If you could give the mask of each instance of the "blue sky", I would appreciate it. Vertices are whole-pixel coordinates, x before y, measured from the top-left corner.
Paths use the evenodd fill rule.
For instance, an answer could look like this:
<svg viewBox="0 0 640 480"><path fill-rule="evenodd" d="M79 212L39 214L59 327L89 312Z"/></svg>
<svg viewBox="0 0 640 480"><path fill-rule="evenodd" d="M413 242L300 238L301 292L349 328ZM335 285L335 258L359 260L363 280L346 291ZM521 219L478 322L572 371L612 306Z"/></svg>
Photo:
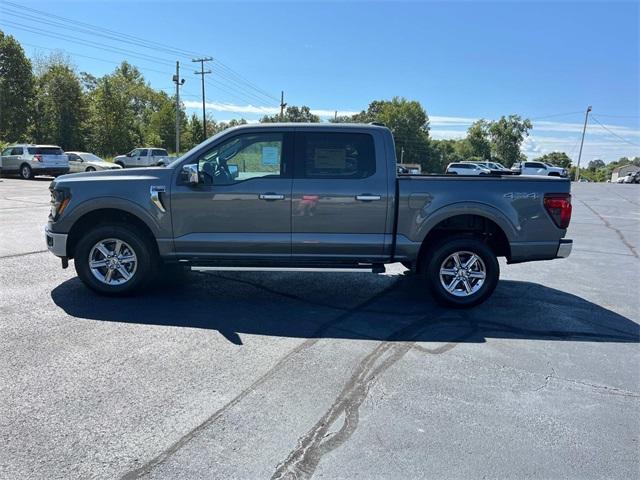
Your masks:
<svg viewBox="0 0 640 480"><path fill-rule="evenodd" d="M152 85L173 92L172 76L176 59L180 59L186 81L182 95L187 107L196 111L201 102L200 85L190 53L214 56L217 61L208 66L215 72L206 79L208 109L218 121L243 117L251 121L277 109L280 90L284 90L288 104L306 104L323 115L363 110L371 100L400 96L421 101L431 119L433 138L460 138L472 120L514 113L533 119L534 129L524 148L530 157L560 149L576 159L585 106L593 105L593 118L587 131L583 160L602 158L609 162L622 156L640 155L639 2L306 2L106 1L14 1L0 4L0 28L20 39L29 55L46 54L56 48L67 52L78 70L100 75L111 71L123 58L138 66ZM45 17L49 23L39 22L40 13L13 6L14 3L65 18ZM164 45L149 49L126 34ZM64 18L100 26L100 30L65 22ZM91 30L112 36L108 38L90 34ZM180 58L171 48L187 51Z"/></svg>

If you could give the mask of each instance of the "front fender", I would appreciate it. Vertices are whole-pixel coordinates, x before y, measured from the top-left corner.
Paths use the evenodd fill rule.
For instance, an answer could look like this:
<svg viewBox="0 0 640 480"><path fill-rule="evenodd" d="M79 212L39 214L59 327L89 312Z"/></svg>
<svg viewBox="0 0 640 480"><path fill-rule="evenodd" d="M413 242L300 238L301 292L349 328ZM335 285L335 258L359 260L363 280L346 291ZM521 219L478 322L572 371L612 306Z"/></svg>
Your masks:
<svg viewBox="0 0 640 480"><path fill-rule="evenodd" d="M156 238L171 237L170 222L163 226L166 214L156 209L155 216L151 214L151 210L143 208L142 206L132 201L117 197L101 197L98 199L88 199L76 205L61 218L55 224L51 226L53 231L63 233L68 233L76 222L84 216L89 213L100 210L109 209L120 210L135 216L147 225Z"/></svg>

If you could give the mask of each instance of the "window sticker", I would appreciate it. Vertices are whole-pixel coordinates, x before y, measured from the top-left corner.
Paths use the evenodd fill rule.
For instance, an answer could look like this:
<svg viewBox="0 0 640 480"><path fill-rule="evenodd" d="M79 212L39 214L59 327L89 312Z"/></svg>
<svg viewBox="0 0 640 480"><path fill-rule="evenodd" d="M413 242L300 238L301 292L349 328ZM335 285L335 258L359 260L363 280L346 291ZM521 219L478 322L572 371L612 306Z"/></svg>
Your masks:
<svg viewBox="0 0 640 480"><path fill-rule="evenodd" d="M262 149L262 160L261 158L262 165L270 166L279 165L279 148L271 146L263 146Z"/></svg>
<svg viewBox="0 0 640 480"><path fill-rule="evenodd" d="M318 148L315 150L314 165L315 169L344 169L346 166L346 150L339 148Z"/></svg>

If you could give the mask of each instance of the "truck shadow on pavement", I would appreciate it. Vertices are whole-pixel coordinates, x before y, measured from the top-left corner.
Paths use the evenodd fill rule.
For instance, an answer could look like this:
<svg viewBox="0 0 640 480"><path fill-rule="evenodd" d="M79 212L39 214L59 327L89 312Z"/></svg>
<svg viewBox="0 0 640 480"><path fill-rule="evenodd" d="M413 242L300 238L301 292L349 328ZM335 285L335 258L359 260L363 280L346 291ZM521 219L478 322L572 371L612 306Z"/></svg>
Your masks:
<svg viewBox="0 0 640 480"><path fill-rule="evenodd" d="M138 296L119 298L102 297L90 291L76 278L66 281L51 292L52 300L69 315L79 319L217 330L232 343L242 345L242 334L303 338L329 338L388 341L484 343L487 338L635 343L640 343L640 326L630 319L574 295L529 282L501 281L493 296L484 304L469 310L448 309L438 306L418 279L407 276L374 275L366 273L234 272L197 273L189 272L162 286Z"/></svg>

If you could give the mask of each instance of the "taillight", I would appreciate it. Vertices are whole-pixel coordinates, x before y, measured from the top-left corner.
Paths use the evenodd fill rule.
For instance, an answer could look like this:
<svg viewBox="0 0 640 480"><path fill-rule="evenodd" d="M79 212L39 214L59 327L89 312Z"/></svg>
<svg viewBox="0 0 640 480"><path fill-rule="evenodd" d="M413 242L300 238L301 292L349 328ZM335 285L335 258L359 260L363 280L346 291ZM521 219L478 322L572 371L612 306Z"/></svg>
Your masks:
<svg viewBox="0 0 640 480"><path fill-rule="evenodd" d="M41 162L42 160L42 156L40 154L36 154L37 155L34 155L33 159L35 160L33 161Z"/></svg>
<svg viewBox="0 0 640 480"><path fill-rule="evenodd" d="M571 199L571 195L567 193L547 193L544 197L544 204L545 208L557 226L562 229L568 228L570 222L572 210Z"/></svg>

